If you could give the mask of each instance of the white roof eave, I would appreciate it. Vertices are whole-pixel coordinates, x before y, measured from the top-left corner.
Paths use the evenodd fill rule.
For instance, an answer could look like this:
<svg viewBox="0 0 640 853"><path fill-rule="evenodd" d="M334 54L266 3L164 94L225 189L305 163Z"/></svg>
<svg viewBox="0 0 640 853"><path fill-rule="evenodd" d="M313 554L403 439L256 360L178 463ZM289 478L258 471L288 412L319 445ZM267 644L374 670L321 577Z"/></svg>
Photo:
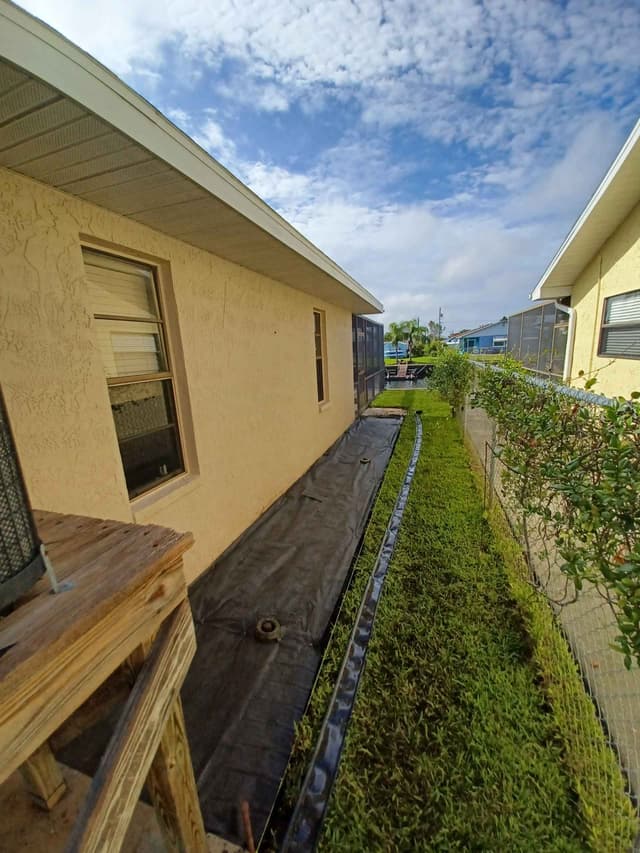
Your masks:
<svg viewBox="0 0 640 853"><path fill-rule="evenodd" d="M6 0L0 0L0 55L28 73L41 79L129 137L240 214L352 293L360 305L359 313L381 313L383 304L356 281L241 182L152 106L101 64L47 25Z"/></svg>

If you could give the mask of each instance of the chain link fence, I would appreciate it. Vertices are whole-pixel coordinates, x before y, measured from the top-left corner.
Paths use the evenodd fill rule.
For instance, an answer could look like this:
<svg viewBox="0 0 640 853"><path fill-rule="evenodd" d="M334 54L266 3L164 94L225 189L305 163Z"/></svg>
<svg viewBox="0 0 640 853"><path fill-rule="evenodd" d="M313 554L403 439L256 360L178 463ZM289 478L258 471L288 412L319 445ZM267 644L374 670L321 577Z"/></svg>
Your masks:
<svg viewBox="0 0 640 853"><path fill-rule="evenodd" d="M588 584L578 593L570 580L560 569L562 562L541 518L529 516L502 485L505 468L500 456L496 426L483 409L474 408L469 396L459 415L462 429L484 472L484 496L487 509L498 501L527 561L531 586L545 597L554 615L556 624L568 643L586 691L590 697L606 743L613 752L622 772L623 786L637 813L640 790L640 670L635 664L630 671L624 666L623 654L611 647L618 632L611 604L598 588ZM620 779L613 779L602 786L604 797L602 812L610 823L620 822L620 839L628 832L629 810L621 808ZM556 700L565 705L562 715L572 726L585 728L584 715L572 707L577 694L561 685ZM575 731L569 734L573 743L582 745L584 763L599 764L592 753L602 748L602 737L595 738L587 731ZM599 405L607 401L592 395ZM565 389L572 396L579 395L572 389ZM637 838L633 850L640 850Z"/></svg>

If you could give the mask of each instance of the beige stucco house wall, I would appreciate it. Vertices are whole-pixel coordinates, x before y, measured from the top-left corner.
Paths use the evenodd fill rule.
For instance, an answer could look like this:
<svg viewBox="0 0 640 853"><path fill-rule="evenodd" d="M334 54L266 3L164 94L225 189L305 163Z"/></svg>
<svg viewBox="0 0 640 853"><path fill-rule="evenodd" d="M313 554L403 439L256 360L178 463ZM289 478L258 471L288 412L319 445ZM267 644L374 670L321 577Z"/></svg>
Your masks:
<svg viewBox="0 0 640 853"><path fill-rule="evenodd" d="M383 306L367 290L121 80L54 30L13 4L0 0L0 380L32 504L45 510L164 525L194 533L195 545L185 558L189 581L202 572L339 437L354 419L352 313L379 313ZM150 442L151 474L134 483L130 472L149 464L140 444L127 444L129 490L119 446L139 437ZM172 443L172 455L153 456L159 427ZM175 422L179 431L182 459L175 449ZM171 382L174 394L156 390ZM158 407L163 405L165 419L158 425ZM104 253L125 261L104 261Z"/></svg>
<svg viewBox="0 0 640 853"><path fill-rule="evenodd" d="M56 511L158 523L195 533L195 546L187 556L188 576L193 579L323 453L354 419L350 312L96 206L2 168L0 172L0 376L33 506ZM191 449L188 473L131 502L128 497L88 295L81 246L92 245L159 265L183 431ZM325 310L329 401L318 405L315 374L313 308Z"/></svg>
<svg viewBox="0 0 640 853"><path fill-rule="evenodd" d="M619 294L640 289L640 204L638 204L622 223L606 241L577 278L571 290L571 304L576 313L572 370L573 384L583 384L577 377L580 370L591 376L596 376L595 392L609 396L629 396L631 392L640 390L640 359L599 356L598 351L605 298Z"/></svg>

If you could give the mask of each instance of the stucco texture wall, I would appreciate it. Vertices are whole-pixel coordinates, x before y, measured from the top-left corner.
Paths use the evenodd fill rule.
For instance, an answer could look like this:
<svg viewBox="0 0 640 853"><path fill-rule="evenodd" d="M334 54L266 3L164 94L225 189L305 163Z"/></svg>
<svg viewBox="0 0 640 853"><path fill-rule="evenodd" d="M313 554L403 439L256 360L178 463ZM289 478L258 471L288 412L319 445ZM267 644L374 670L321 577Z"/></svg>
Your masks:
<svg viewBox="0 0 640 853"><path fill-rule="evenodd" d="M579 370L598 378L592 391L609 396L628 396L632 391L640 390L640 360L636 359L601 357L597 355L605 298L640 288L640 204L634 209L588 264L573 285L571 306L576 310L575 339L571 372L574 384L580 386L584 382L578 378Z"/></svg>
<svg viewBox="0 0 640 853"><path fill-rule="evenodd" d="M161 524L194 532L196 544L186 559L188 579L193 579L313 463L354 419L350 313L126 219L6 170L0 170L0 376L33 506L63 512ZM169 289L168 318L183 416L193 427L194 470L164 489L130 503L127 493L100 355L89 305L81 248L86 243L161 264L163 287ZM314 353L313 308L326 311L329 402L321 408L317 403Z"/></svg>

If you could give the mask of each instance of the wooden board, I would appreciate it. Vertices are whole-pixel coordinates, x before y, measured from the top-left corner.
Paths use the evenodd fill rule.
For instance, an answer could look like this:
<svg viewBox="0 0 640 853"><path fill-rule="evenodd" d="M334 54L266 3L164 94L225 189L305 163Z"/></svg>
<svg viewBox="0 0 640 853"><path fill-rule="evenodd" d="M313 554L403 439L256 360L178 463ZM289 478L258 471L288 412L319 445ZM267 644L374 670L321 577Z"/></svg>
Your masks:
<svg viewBox="0 0 640 853"><path fill-rule="evenodd" d="M72 589L56 596L44 591L0 622L0 648L8 648L0 659L0 782L25 761L148 636L152 635L186 595L181 555L192 544L192 537L152 525L142 526L110 522L73 516L39 513L39 528L44 540L51 542L50 554L60 568L72 566L65 577L74 584Z"/></svg>
<svg viewBox="0 0 640 853"><path fill-rule="evenodd" d="M23 778L33 799L40 808L49 811L54 807L64 794L66 790L66 784L60 767L56 761L49 744L46 742L39 747L21 767Z"/></svg>
<svg viewBox="0 0 640 853"><path fill-rule="evenodd" d="M196 648L195 633L189 605L185 600L163 627L138 678L94 779L86 802L69 842L69 851L95 852L120 849L135 806L164 732L166 722L172 713L182 684ZM187 848L197 853L205 849L203 828L199 845ZM197 797L191 808L199 815ZM167 736L176 737L174 728Z"/></svg>
<svg viewBox="0 0 640 853"><path fill-rule="evenodd" d="M20 667L21 678L6 678L0 686L0 782L16 768L76 710L153 629L157 630L162 622L185 596L185 585L181 564L174 564L152 579L61 649L56 656L41 665Z"/></svg>
<svg viewBox="0 0 640 853"><path fill-rule="evenodd" d="M169 717L147 779L147 788L155 808L157 816L168 850L186 853L205 851L207 847L206 837L187 737L181 701L178 696Z"/></svg>

